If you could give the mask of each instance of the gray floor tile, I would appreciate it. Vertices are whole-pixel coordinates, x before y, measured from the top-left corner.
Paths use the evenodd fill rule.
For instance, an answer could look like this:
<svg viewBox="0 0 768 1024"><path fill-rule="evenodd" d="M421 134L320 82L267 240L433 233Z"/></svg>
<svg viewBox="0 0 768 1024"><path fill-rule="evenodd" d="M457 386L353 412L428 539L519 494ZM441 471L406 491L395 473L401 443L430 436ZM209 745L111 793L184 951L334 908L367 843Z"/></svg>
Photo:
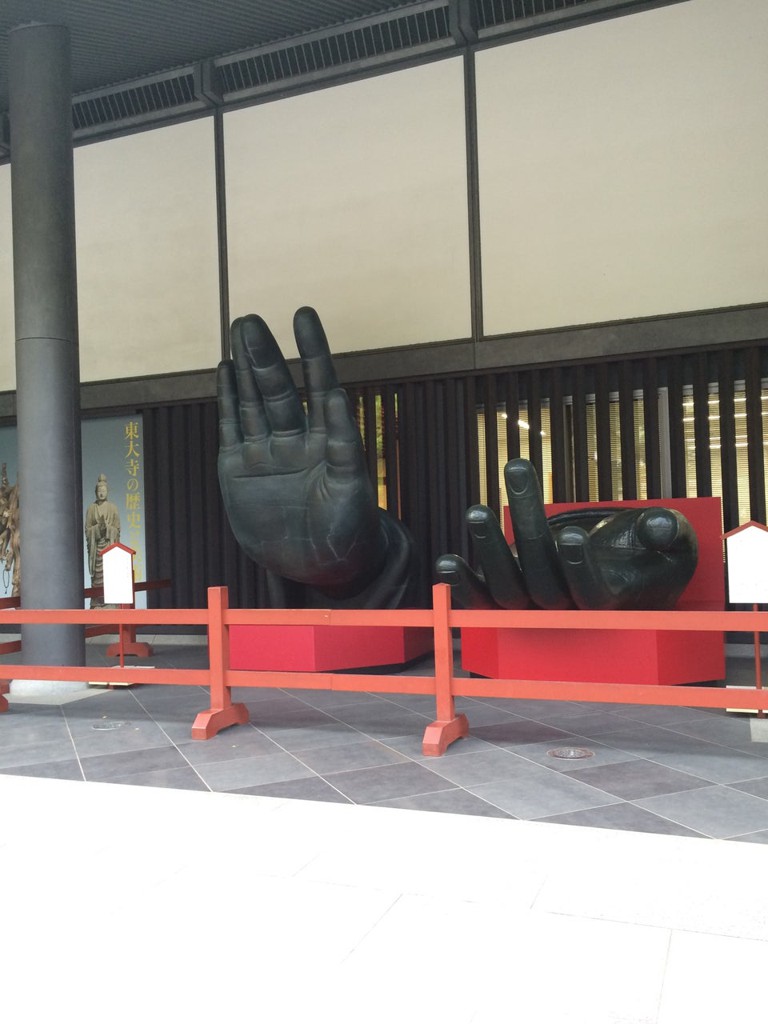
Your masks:
<svg viewBox="0 0 768 1024"><path fill-rule="evenodd" d="M338 709L334 709L334 716L342 722L372 738L383 740L390 736L399 736L410 733L420 737L432 719L396 705L379 702L375 704L361 704L351 705Z"/></svg>
<svg viewBox="0 0 768 1024"><path fill-rule="evenodd" d="M708 781L646 760L636 759L605 766L587 767L571 774L581 781L610 793L625 800L631 800L710 786Z"/></svg>
<svg viewBox="0 0 768 1024"><path fill-rule="evenodd" d="M389 736L382 740L386 745L411 758L421 760L428 768L432 763L442 759L434 756L425 757L423 753L423 730L403 736ZM453 757L471 752L495 750L500 748L492 744L473 736L470 731L469 735L451 743L441 757Z"/></svg>
<svg viewBox="0 0 768 1024"><path fill-rule="evenodd" d="M387 694L383 699L387 703L419 713L433 721L436 717L436 701L434 695L420 694Z"/></svg>
<svg viewBox="0 0 768 1024"><path fill-rule="evenodd" d="M639 756L645 756L650 751L666 752L671 750L698 749L705 742L661 726L626 719L616 716L616 726L611 730L601 731L599 739L601 743L631 752Z"/></svg>
<svg viewBox="0 0 768 1024"><path fill-rule="evenodd" d="M473 735L500 746L509 747L515 747L530 743L540 743L551 740L555 746L559 741L567 739L569 733L531 720L521 719L492 725L479 726L472 729Z"/></svg>
<svg viewBox="0 0 768 1024"><path fill-rule="evenodd" d="M72 734L79 756L85 757L122 751L138 750L170 745L170 740L160 727L150 719L124 719L116 718L104 722L98 721L91 724L80 723L72 727ZM115 724L116 728L101 728L102 725Z"/></svg>
<svg viewBox="0 0 768 1024"><path fill-rule="evenodd" d="M197 771L211 789L215 791L227 791L312 776L313 772L288 753L279 753L196 766Z"/></svg>
<svg viewBox="0 0 768 1024"><path fill-rule="evenodd" d="M362 738L360 732L350 726L325 717L317 725L303 724L289 725L287 721L278 725L258 726L259 731L284 750L294 753L298 750L302 750L357 743Z"/></svg>
<svg viewBox="0 0 768 1024"><path fill-rule="evenodd" d="M192 740L185 736L184 742L177 742L178 748L186 759L193 765L199 765L281 753L280 747L260 732L248 726L227 729L206 741Z"/></svg>
<svg viewBox="0 0 768 1024"><path fill-rule="evenodd" d="M394 704L422 714L432 720L436 718L436 699L434 694L393 694L381 694L379 698L388 703ZM468 713L479 710L480 706L477 702L469 698L456 697L454 701L456 711Z"/></svg>
<svg viewBox="0 0 768 1024"><path fill-rule="evenodd" d="M140 684L133 687L130 692L135 699L142 704L152 704L167 701L194 700L201 697L205 699L208 694L208 690L201 687L180 687L175 685L159 684Z"/></svg>
<svg viewBox="0 0 768 1024"><path fill-rule="evenodd" d="M77 760L52 761L51 762L0 768L0 774L7 774L28 777L62 779L83 781L83 774Z"/></svg>
<svg viewBox="0 0 768 1024"><path fill-rule="evenodd" d="M545 715L530 716L536 720L552 727L564 730L572 734L577 733L583 736L597 736L602 731L615 730L622 720L615 714L602 711L588 712L585 708L583 713L576 714L572 712L565 714L559 714L553 708L553 713Z"/></svg>
<svg viewBox="0 0 768 1024"><path fill-rule="evenodd" d="M466 787L474 794L520 818L531 819L619 802L617 798L578 781L521 759L521 764L515 777L499 781Z"/></svg>
<svg viewBox="0 0 768 1024"><path fill-rule="evenodd" d="M752 726L754 719L750 716L737 716L719 717L702 715L694 719L676 723L670 727L683 734L719 744L736 748L761 757L768 758L768 740L764 741L754 740L752 733Z"/></svg>
<svg viewBox="0 0 768 1024"><path fill-rule="evenodd" d="M147 714L135 698L130 690L122 689L114 689L98 693L85 699L61 705L61 710L64 716L70 724L86 723L96 719L105 718L119 718L128 717L136 719Z"/></svg>
<svg viewBox="0 0 768 1024"><path fill-rule="evenodd" d="M293 691L275 687L236 687L231 687L231 695L233 702L243 702L243 703L281 700L288 696L296 697L310 691L297 690Z"/></svg>
<svg viewBox="0 0 768 1024"><path fill-rule="evenodd" d="M629 803L620 803L550 816L538 819L543 822L651 833L680 836L701 837L703 834Z"/></svg>
<svg viewBox="0 0 768 1024"><path fill-rule="evenodd" d="M390 807L426 811L496 817L513 818L512 815L460 788L456 788L435 793L421 794L379 801L376 806Z"/></svg>
<svg viewBox="0 0 768 1024"><path fill-rule="evenodd" d="M59 739L31 744L22 744L18 746L8 746L0 743L0 768L6 769L24 765L41 764L56 761L69 761L75 757L75 748L68 736Z"/></svg>
<svg viewBox="0 0 768 1024"><path fill-rule="evenodd" d="M539 715L546 716L550 714L558 714L562 716L570 714L578 715L584 713L583 707L577 703L565 701L487 697L489 698L475 698L479 704L500 709L523 718L533 718Z"/></svg>
<svg viewBox="0 0 768 1024"><path fill-rule="evenodd" d="M377 741L362 738L359 733L354 733L358 738L358 742L294 751L295 756L318 774L326 776L334 773L404 762L408 760L404 755Z"/></svg>
<svg viewBox="0 0 768 1024"><path fill-rule="evenodd" d="M162 770L189 767L183 756L174 746L168 746L100 755L80 758L87 781L107 781L136 773L143 774Z"/></svg>
<svg viewBox="0 0 768 1024"><path fill-rule="evenodd" d="M425 764L434 772L458 786L468 787L511 777L519 773L521 759L512 752L497 747L491 749L472 752L471 750L459 756L447 757L434 757L420 763Z"/></svg>
<svg viewBox="0 0 768 1024"><path fill-rule="evenodd" d="M600 735L602 743L708 780L714 783L728 783L761 777L765 774L761 767L765 759L742 751L709 742L664 728L637 723L630 727Z"/></svg>
<svg viewBox="0 0 768 1024"><path fill-rule="evenodd" d="M728 841L737 841L753 843L757 844L768 845L768 829L760 831L737 836L730 837Z"/></svg>
<svg viewBox="0 0 768 1024"><path fill-rule="evenodd" d="M507 748L522 757L558 772L580 772L584 769L601 765L610 765L634 759L634 755L599 743L587 736L569 734L555 742L550 740L543 743L517 745ZM590 751L591 756L579 759L561 758L553 756L553 751L570 749Z"/></svg>
<svg viewBox="0 0 768 1024"><path fill-rule="evenodd" d="M471 708L464 712L467 717L471 731L476 731L480 726L497 725L511 722L526 721L521 716L515 715L497 708L486 706L488 707Z"/></svg>
<svg viewBox="0 0 768 1024"><path fill-rule="evenodd" d="M318 709L312 707L298 698L282 693L281 695L259 701L248 698L242 701L249 708L252 724L266 726L280 723L296 716L305 716L304 720L308 723L322 721L322 712Z"/></svg>
<svg viewBox="0 0 768 1024"><path fill-rule="evenodd" d="M420 765L411 762L339 773L329 776L329 782L356 803L375 803L383 800L454 788L445 779Z"/></svg>
<svg viewBox="0 0 768 1024"><path fill-rule="evenodd" d="M208 787L191 767L134 773L109 779L110 784L202 791L208 791Z"/></svg>
<svg viewBox="0 0 768 1024"><path fill-rule="evenodd" d="M0 716L0 748L5 749L35 746L39 744L59 742L69 740L70 732L66 722L61 715L56 719L27 720L21 721L14 716L14 720Z"/></svg>
<svg viewBox="0 0 768 1024"><path fill-rule="evenodd" d="M349 799L323 779L315 777L306 778L243 788L231 792L248 795L264 796L287 799L297 799L339 803L352 803Z"/></svg>
<svg viewBox="0 0 768 1024"><path fill-rule="evenodd" d="M714 783L726 784L761 777L764 773L760 766L761 759L747 753L729 748L720 747L714 744L705 744L698 750L693 749L678 753L673 751L664 755L653 755L651 759L688 773L708 780Z"/></svg>
<svg viewBox="0 0 768 1024"><path fill-rule="evenodd" d="M603 701L576 701L575 704L583 709L594 711L598 710L608 712L620 712L623 710L630 710L635 708L639 705L628 703Z"/></svg>
<svg viewBox="0 0 768 1024"><path fill-rule="evenodd" d="M698 709L681 706L651 705L628 705L618 713L620 717L655 725L668 726L674 728L685 723L695 723L701 721L704 713Z"/></svg>
<svg viewBox="0 0 768 1024"><path fill-rule="evenodd" d="M578 734L588 739L603 742L603 737L624 729L631 729L636 724L618 715L604 712L597 712L592 715L586 715L574 718L569 722L561 721L558 726L572 734Z"/></svg>
<svg viewBox="0 0 768 1024"><path fill-rule="evenodd" d="M756 779L743 782L733 783L731 788L768 800L768 777Z"/></svg>
<svg viewBox="0 0 768 1024"><path fill-rule="evenodd" d="M163 733L168 742L178 744L192 742L192 728L198 711L204 710L204 708L199 708L194 711L180 711L176 709L167 713L153 711L152 721ZM233 727L225 732L238 731L238 727Z"/></svg>
<svg viewBox="0 0 768 1024"><path fill-rule="evenodd" d="M679 793L640 799L635 802L640 806L714 838L726 838L768 828L768 802L752 795L739 792L730 787L713 786L705 788Z"/></svg>
<svg viewBox="0 0 768 1024"><path fill-rule="evenodd" d="M376 695L365 692L360 692L332 690L289 690L286 693L300 699L310 706L323 710L328 709L331 713L334 708L352 704L366 703L380 699Z"/></svg>
<svg viewBox="0 0 768 1024"><path fill-rule="evenodd" d="M41 724L47 722L64 721L61 705L29 704L14 702L9 705L8 711L0 714L0 723L14 723L14 725L29 724Z"/></svg>
<svg viewBox="0 0 768 1024"><path fill-rule="evenodd" d="M143 693L136 696L138 706L148 715L154 719L163 718L192 720L197 713L208 708L210 703L210 698L207 692L196 689L175 694L155 700L147 700Z"/></svg>

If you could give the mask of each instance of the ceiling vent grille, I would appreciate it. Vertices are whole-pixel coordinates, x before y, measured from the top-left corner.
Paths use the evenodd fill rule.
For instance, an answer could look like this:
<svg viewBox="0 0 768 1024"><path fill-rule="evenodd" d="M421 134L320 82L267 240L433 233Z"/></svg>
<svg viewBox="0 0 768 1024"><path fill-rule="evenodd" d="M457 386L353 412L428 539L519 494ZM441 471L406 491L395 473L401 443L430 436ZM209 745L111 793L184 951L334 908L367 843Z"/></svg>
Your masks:
<svg viewBox="0 0 768 1024"><path fill-rule="evenodd" d="M367 19L354 25L288 43L258 49L215 60L217 88L224 97L230 100L272 87L289 84L291 80L323 76L354 65L376 63L396 55L415 54L452 43L448 3L424 3L419 10L397 18L391 14L385 17Z"/></svg>
<svg viewBox="0 0 768 1024"><path fill-rule="evenodd" d="M185 68L164 75L77 95L73 103L73 124L76 135L81 136L102 131L106 128L148 122L155 118L164 117L202 108L203 104L196 93L194 68Z"/></svg>
<svg viewBox="0 0 768 1024"><path fill-rule="evenodd" d="M509 23L556 13L594 2L594 0L477 0L476 6L479 29L492 28L501 25L509 25Z"/></svg>
<svg viewBox="0 0 768 1024"><path fill-rule="evenodd" d="M217 106L226 107L290 89L307 88L361 72L456 52L467 45L500 42L676 2L682 0L418 0L408 5L327 28L75 95L72 108L75 140L87 139L183 118ZM11 148L6 113L0 110L0 163L6 163Z"/></svg>

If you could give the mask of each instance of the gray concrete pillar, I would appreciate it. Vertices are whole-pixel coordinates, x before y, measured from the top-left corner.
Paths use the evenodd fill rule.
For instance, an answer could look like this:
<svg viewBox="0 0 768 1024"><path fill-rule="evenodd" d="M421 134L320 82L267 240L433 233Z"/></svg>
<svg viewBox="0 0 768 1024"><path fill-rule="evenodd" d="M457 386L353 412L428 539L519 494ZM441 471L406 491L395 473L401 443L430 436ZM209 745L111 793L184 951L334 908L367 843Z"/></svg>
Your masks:
<svg viewBox="0 0 768 1024"><path fill-rule="evenodd" d="M32 24L17 27L9 33L9 75L14 289L16 340L17 406L21 544L21 595L23 608L83 608L83 540L74 197L69 33L64 25ZM23 659L26 664L82 664L85 655L82 626L22 626Z"/></svg>

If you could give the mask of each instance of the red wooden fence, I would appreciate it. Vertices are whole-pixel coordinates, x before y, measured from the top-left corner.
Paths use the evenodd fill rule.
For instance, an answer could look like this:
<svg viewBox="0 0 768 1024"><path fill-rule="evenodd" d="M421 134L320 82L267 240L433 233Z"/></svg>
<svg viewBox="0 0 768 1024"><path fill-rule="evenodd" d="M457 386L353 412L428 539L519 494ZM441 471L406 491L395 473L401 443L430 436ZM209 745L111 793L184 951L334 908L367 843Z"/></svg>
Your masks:
<svg viewBox="0 0 768 1024"><path fill-rule="evenodd" d="M455 712L455 697L496 697L670 705L768 710L768 690L762 690L758 673L755 687L730 689L706 686L667 686L455 677L452 632L460 627L668 630L768 632L768 612L680 611L611 612L563 611L468 611L451 609L449 587L440 583L433 588L433 608L420 610L229 610L227 588L210 588L207 609L0 610L0 624L81 624L102 631L151 625L205 626L208 633L208 667L198 670L159 668L97 668L82 666L0 665L4 679L88 680L97 675L100 682L200 686L210 688L210 706L198 714L192 727L192 738L203 740L232 725L246 723L250 718L246 705L232 701L231 687L272 687L434 695L436 703L436 719L426 727L423 742L424 755L441 755L451 742L468 734L469 724L465 714ZM229 669L229 629L231 625L400 626L429 627L434 632L435 673L423 676L353 673L246 671ZM8 709L7 701L0 695L0 712ZM0 682L0 694L8 688Z"/></svg>

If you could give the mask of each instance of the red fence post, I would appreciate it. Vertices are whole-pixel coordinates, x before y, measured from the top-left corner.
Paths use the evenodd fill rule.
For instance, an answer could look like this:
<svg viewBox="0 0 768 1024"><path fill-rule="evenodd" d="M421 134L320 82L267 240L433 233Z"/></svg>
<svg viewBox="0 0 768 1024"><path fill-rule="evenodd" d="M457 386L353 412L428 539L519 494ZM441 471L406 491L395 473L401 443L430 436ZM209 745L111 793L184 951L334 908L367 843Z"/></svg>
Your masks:
<svg viewBox="0 0 768 1024"><path fill-rule="evenodd" d="M422 749L425 756L441 756L452 742L468 735L468 721L464 714L456 715L453 693L453 647L450 623L450 587L445 584L436 584L433 588L433 621L435 668L435 690L437 719L426 728L423 739Z"/></svg>
<svg viewBox="0 0 768 1024"><path fill-rule="evenodd" d="M192 728L192 739L209 739L223 729L235 724L246 724L249 719L249 713L245 703L232 704L231 691L228 684L229 662L229 628L225 620L228 609L228 591L226 587L213 587L208 589L208 639L210 694L211 708L198 714Z"/></svg>

